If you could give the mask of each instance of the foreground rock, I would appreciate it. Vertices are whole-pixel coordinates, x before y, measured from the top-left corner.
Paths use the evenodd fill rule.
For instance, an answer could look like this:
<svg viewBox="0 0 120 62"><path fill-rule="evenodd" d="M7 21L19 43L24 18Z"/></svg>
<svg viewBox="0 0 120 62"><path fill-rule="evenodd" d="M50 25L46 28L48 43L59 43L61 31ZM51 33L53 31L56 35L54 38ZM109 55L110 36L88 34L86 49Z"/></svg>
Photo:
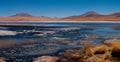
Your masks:
<svg viewBox="0 0 120 62"><path fill-rule="evenodd" d="M106 45L114 47L113 48L113 52L120 52L120 40L119 40L113 39L115 40L108 40L103 43Z"/></svg>
<svg viewBox="0 0 120 62"><path fill-rule="evenodd" d="M109 62L109 60L107 61L103 60L105 59L99 56L101 55L97 55L90 57L87 59L83 61L86 62Z"/></svg>
<svg viewBox="0 0 120 62"><path fill-rule="evenodd" d="M33 59L33 62L58 62L59 59L59 62L120 62L120 40L112 39L114 40L108 40L104 41L104 44L100 45L92 45L87 42L84 42L84 45L82 49L78 50L67 50L64 52L60 53L61 56L58 58L59 57L47 56L43 56L36 58Z"/></svg>
<svg viewBox="0 0 120 62"><path fill-rule="evenodd" d="M84 47L80 50L68 50L62 53L59 54L63 56L66 58L62 58L61 62L120 62L119 58L120 60L120 40L108 40L106 41L105 41L103 45L101 45L93 46L88 43L84 43Z"/></svg>
<svg viewBox="0 0 120 62"><path fill-rule="evenodd" d="M47 56L44 56L40 57L33 59L33 62L57 62L58 58L57 57Z"/></svg>
<svg viewBox="0 0 120 62"><path fill-rule="evenodd" d="M119 40L113 39L115 40L108 40L103 43L105 44L112 47L113 48L112 53L113 57L120 57L120 40Z"/></svg>
<svg viewBox="0 0 120 62"><path fill-rule="evenodd" d="M6 58L2 57L0 57L0 62L6 62Z"/></svg>

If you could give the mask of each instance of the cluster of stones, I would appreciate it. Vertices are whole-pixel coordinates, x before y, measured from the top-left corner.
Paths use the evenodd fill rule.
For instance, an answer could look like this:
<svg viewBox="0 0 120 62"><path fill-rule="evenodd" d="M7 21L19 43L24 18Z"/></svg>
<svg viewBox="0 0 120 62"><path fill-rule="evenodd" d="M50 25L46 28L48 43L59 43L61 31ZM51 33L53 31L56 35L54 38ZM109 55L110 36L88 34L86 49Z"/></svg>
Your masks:
<svg viewBox="0 0 120 62"><path fill-rule="evenodd" d="M112 40L108 40L104 41L104 44L102 45L98 45L94 46L86 42L84 43L84 47L82 49L78 50L67 50L64 52L63 52L59 54L63 57L59 57L58 59L58 57L48 56L44 56L33 59L33 62L58 62L56 61L60 60L60 62L117 62L118 61L118 62L120 61L116 59L114 58L119 58L120 57L119 52L120 54L120 40L114 40L116 39Z"/></svg>

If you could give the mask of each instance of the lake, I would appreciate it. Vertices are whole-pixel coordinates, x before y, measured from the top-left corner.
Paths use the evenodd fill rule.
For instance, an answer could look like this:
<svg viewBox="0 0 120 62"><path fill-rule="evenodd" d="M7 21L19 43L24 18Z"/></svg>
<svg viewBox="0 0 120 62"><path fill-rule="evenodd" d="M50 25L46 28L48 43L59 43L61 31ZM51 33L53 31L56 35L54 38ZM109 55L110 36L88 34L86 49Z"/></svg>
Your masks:
<svg viewBox="0 0 120 62"><path fill-rule="evenodd" d="M75 49L75 50L79 49L83 46L83 42L88 42L92 44L93 45L104 44L102 43L106 40L115 39L120 39L120 23L114 22L115 23L101 22L97 23L97 22L61 22L0 22L0 57L4 57L8 58L8 62L14 62L12 61L21 62L19 61L26 62L32 62L32 58L34 58L45 55L59 56L58 52L62 52L68 49Z"/></svg>

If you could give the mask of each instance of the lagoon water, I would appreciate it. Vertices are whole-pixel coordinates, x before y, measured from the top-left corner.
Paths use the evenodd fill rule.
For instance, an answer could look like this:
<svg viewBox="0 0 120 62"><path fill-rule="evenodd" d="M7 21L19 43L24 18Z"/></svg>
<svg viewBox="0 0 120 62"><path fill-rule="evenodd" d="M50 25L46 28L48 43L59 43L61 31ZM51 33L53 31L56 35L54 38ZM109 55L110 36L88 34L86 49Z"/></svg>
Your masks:
<svg viewBox="0 0 120 62"><path fill-rule="evenodd" d="M14 62L12 61L21 62L32 62L32 58L34 58L45 55L59 56L59 54L57 53L64 51L68 49L79 49L83 46L83 42L88 42L94 45L101 44L106 40L115 39L120 39L120 23L112 23L102 22L98 23L94 22L86 23L88 22L0 22L0 42L2 43L10 41L10 43L6 45L6 43L4 46L0 46L0 57L4 57L8 58L8 62Z"/></svg>

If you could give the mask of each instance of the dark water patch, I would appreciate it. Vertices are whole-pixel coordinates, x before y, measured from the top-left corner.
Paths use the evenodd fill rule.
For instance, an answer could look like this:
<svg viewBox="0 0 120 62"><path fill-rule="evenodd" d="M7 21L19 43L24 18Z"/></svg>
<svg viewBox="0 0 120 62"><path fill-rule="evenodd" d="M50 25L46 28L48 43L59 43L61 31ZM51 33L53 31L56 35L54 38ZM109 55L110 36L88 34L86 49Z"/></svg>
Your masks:
<svg viewBox="0 0 120 62"><path fill-rule="evenodd" d="M101 44L103 44L105 40L114 39L120 39L120 32L113 29L111 28L114 26L120 26L120 23L82 23L84 22L80 23L62 23L63 22L59 23L55 22L51 23L43 22L9 22L0 22L0 24L28 24L31 26L0 26L1 27L0 30L8 30L17 32L17 34L15 35L10 35L0 36L0 40L2 41L7 40L12 40L18 43L18 44L14 46L1 49L0 50L5 52L0 52L0 56L3 57L9 58L8 62L19 61L28 62L32 62L32 59L38 57L46 55L57 56L61 57L60 56L59 53L69 49L74 50L78 50L83 46L83 42L88 42L94 45Z"/></svg>

